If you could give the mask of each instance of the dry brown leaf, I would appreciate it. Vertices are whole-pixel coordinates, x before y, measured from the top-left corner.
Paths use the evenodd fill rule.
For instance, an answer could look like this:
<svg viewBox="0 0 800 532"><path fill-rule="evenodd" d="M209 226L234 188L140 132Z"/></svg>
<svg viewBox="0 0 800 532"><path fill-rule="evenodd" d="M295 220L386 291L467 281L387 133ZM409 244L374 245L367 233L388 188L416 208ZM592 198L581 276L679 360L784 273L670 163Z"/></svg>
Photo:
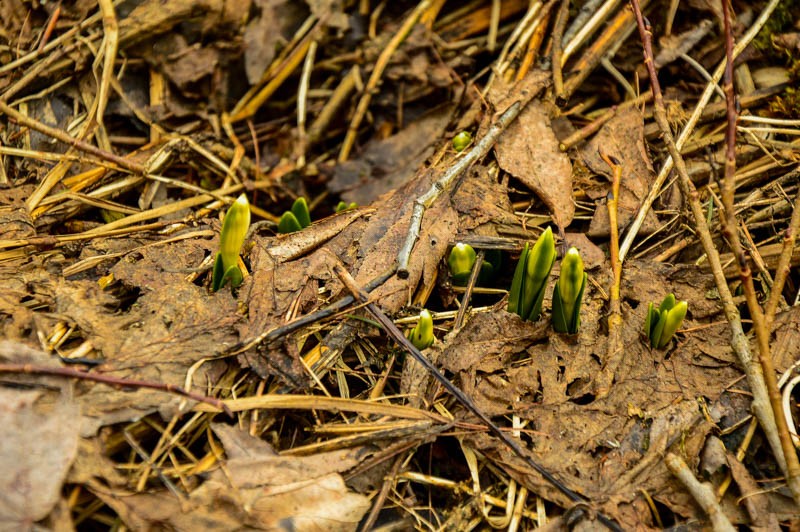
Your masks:
<svg viewBox="0 0 800 532"><path fill-rule="evenodd" d="M0 448L0 469L3 473L0 477L0 530L30 530L35 522L44 519L59 501L63 482L76 455L78 446L79 408L73 397L69 381L47 378L47 387L61 390L57 393L36 389L0 388L0 424L3 428L2 444ZM0 345L0 360L14 363L47 364L49 356L20 344L2 341ZM41 379L31 376L26 376L21 379L31 383ZM3 379L12 378L6 374Z"/></svg>
<svg viewBox="0 0 800 532"><path fill-rule="evenodd" d="M623 170L620 187L620 195L618 209L618 225L622 231L636 214L643 200L648 193L655 176L644 138L643 116L637 108L630 107L618 112L580 151L580 156L588 167L597 174L610 177L610 167L600 156L600 150L618 160ZM609 236L609 222L608 211L604 201L599 201L587 234L591 237ZM660 227L654 214L650 209L639 234L649 234ZM610 189L610 184L593 195L604 199Z"/></svg>
<svg viewBox="0 0 800 532"><path fill-rule="evenodd" d="M501 168L518 179L532 190L548 207L556 224L563 229L573 221L575 209L572 190L572 166L568 155L561 151L559 142L550 125L550 117L546 105L536 100L529 103L516 120L500 138L495 147L498 162Z"/></svg>
<svg viewBox="0 0 800 532"><path fill-rule="evenodd" d="M171 493L120 495L95 486L96 493L121 516L128 526L135 529L170 526L179 531L219 529L234 530L254 528L258 530L321 530L344 531L353 530L369 508L369 498L350 491L338 473L359 464L364 449L356 448L300 457L276 455L267 443L234 427L216 424L213 431L220 437L229 456L223 463L223 470L217 470L184 500L177 500Z"/></svg>

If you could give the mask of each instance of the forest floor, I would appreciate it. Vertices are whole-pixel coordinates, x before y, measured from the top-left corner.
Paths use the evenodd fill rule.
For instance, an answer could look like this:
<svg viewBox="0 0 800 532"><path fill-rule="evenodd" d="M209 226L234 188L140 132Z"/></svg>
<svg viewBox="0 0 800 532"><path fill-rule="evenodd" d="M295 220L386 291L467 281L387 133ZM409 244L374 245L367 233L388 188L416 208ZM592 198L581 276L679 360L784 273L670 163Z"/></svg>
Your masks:
<svg viewBox="0 0 800 532"><path fill-rule="evenodd" d="M0 530L152 530L440 530L567 528L656 529L744 524L758 530L800 526L795 430L800 331L800 244L794 239L800 227L800 27L797 1L733 2L731 13L718 2L502 1L347 2L268 0L79 0L61 3L6 0L0 4L0 420ZM527 321L507 311L509 287L523 247L551 226L558 252L538 320ZM240 257L243 283L213 292L210 287L224 213L241 193L249 200L252 222ZM551 327L552 299L562 257L570 246L579 249L587 275L577 334L560 334ZM683 324L664 349L652 348L643 332L648 309L671 293L689 305ZM465 283L454 282L447 259L458 242L470 243L488 268ZM313 224L292 234L277 234L278 221L298 197L307 198ZM403 341L425 308L432 312L436 341L421 353ZM661 91L651 91L649 64L658 69ZM413 359L421 354L439 377ZM726 50L737 57L726 74Z"/></svg>

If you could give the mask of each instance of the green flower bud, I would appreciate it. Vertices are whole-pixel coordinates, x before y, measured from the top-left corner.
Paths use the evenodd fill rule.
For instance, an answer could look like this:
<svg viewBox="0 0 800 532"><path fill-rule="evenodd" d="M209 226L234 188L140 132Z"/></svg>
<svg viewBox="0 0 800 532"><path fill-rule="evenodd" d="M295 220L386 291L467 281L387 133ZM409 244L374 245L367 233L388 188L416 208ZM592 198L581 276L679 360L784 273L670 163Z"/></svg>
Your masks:
<svg viewBox="0 0 800 532"><path fill-rule="evenodd" d="M536 320L540 315L546 284L556 256L555 245L551 229L548 227L531 249L526 244L516 268L510 291L508 310L516 313L526 320Z"/></svg>
<svg viewBox="0 0 800 532"><path fill-rule="evenodd" d="M688 303L685 301L676 301L674 294L668 294L664 299L657 310L652 302L649 304L647 314L645 320L645 332L652 347L658 349L663 349L668 345L674 334L680 327L688 309Z"/></svg>
<svg viewBox="0 0 800 532"><path fill-rule="evenodd" d="M466 131L462 131L453 137L452 144L454 149L458 152L462 151L472 142L472 138L470 133Z"/></svg>
<svg viewBox="0 0 800 532"><path fill-rule="evenodd" d="M584 271L584 265L577 248L571 247L562 261L560 276L553 294L553 310L552 319L554 328L557 332L573 334L577 333L580 325L580 310L587 277Z"/></svg>
<svg viewBox="0 0 800 532"><path fill-rule="evenodd" d="M448 264L454 285L464 285L468 280L476 260L476 252L469 244L459 243L452 248L448 258Z"/></svg>
<svg viewBox="0 0 800 532"><path fill-rule="evenodd" d="M420 351L428 347L434 343L435 338L433 330L433 321L429 310L423 309L420 314L418 324L407 333L407 337Z"/></svg>
<svg viewBox="0 0 800 532"><path fill-rule="evenodd" d="M217 291L229 279L233 288L240 285L243 279L243 275L238 266L238 260L250 223L250 213L249 204L245 194L241 194L226 213L223 223L220 239L220 247L216 258L212 275L212 290Z"/></svg>
<svg viewBox="0 0 800 532"><path fill-rule="evenodd" d="M303 228L295 216L291 211L286 211L281 217L278 224L278 234L287 234L302 230Z"/></svg>
<svg viewBox="0 0 800 532"><path fill-rule="evenodd" d="M335 213L338 213L343 212L349 210L356 209L358 206L356 202L347 203L343 201L340 201L335 208Z"/></svg>
<svg viewBox="0 0 800 532"><path fill-rule="evenodd" d="M302 230L311 224L307 203L304 197L299 197L294 202L290 211L287 211L282 215L278 225L278 234L287 234Z"/></svg>
<svg viewBox="0 0 800 532"><path fill-rule="evenodd" d="M311 225L311 221L308 207L305 197L298 197L293 204L291 210L298 222L301 228L305 228Z"/></svg>

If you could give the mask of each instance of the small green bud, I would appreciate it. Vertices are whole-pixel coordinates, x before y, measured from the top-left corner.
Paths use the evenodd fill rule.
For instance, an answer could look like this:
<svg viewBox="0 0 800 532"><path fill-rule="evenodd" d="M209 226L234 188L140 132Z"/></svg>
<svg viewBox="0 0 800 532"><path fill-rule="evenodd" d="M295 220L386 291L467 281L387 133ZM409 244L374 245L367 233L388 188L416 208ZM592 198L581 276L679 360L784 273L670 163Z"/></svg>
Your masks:
<svg viewBox="0 0 800 532"><path fill-rule="evenodd" d="M470 245L462 243L457 243L452 249L448 258L448 264L454 284L459 285L464 285L468 280L476 260L476 252Z"/></svg>
<svg viewBox="0 0 800 532"><path fill-rule="evenodd" d="M584 264L576 247L570 248L562 261L560 276L553 294L553 310L552 317L554 329L558 332L573 334L577 333L580 325L580 310L587 277L584 271Z"/></svg>
<svg viewBox="0 0 800 532"><path fill-rule="evenodd" d="M432 317L429 311L423 308L419 316L419 320L416 326L407 333L407 337L420 351L428 347L434 343L435 338L433 330L433 322Z"/></svg>
<svg viewBox="0 0 800 532"><path fill-rule="evenodd" d="M546 284L556 257L555 245L551 229L548 227L531 249L526 244L517 266L510 291L508 310L516 313L524 319L532 321L536 320L540 315Z"/></svg>
<svg viewBox="0 0 800 532"><path fill-rule="evenodd" d="M278 224L278 234L287 234L302 230L303 229L294 214L290 211L286 211L281 217Z"/></svg>
<svg viewBox="0 0 800 532"><path fill-rule="evenodd" d="M673 335L680 327L688 309L688 303L685 301L676 301L674 295L670 293L665 297L660 306L656 309L653 303L649 303L647 314L645 320L645 332L652 347L658 349L663 349L668 345Z"/></svg>
<svg viewBox="0 0 800 532"><path fill-rule="evenodd" d="M301 228L305 228L311 225L310 215L307 203L305 197L298 197L293 204L291 210L298 222Z"/></svg>
<svg viewBox="0 0 800 532"><path fill-rule="evenodd" d="M472 138L470 133L466 131L462 131L453 137L452 144L454 149L458 152L462 151L472 142Z"/></svg>
<svg viewBox="0 0 800 532"><path fill-rule="evenodd" d="M250 223L250 209L246 196L242 193L228 210L223 221L223 225L220 238L220 247L216 258L212 275L212 290L217 291L229 279L233 288L240 285L243 279L243 275L238 266L238 260Z"/></svg>
<svg viewBox="0 0 800 532"><path fill-rule="evenodd" d="M349 210L356 209L358 206L356 202L347 203L343 201L340 201L335 208L335 213L338 213L343 212Z"/></svg>
<svg viewBox="0 0 800 532"><path fill-rule="evenodd" d="M311 224L307 203L304 197L298 197L294 202L290 211L286 211L281 217L278 224L278 234L287 234L302 230Z"/></svg>

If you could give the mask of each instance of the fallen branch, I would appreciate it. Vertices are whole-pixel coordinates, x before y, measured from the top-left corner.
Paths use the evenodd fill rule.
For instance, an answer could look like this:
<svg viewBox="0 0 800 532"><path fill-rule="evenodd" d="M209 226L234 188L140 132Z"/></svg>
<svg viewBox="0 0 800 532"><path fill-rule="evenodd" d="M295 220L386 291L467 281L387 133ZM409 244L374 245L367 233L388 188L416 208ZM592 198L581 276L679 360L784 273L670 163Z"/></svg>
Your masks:
<svg viewBox="0 0 800 532"><path fill-rule="evenodd" d="M782 402L770 349L768 324L758 300L749 263L739 237L738 223L735 212L736 131L737 114L733 81L733 39L731 27L730 7L727 2L723 2L723 21L727 62L725 68L723 87L727 104L726 155L724 167L724 177L721 187L724 216L720 216L723 232L738 263L740 279L744 288L747 304L752 319L759 352L759 358L786 464L787 483L797 504L800 505L800 463L790 435L786 420L782 413Z"/></svg>
<svg viewBox="0 0 800 532"><path fill-rule="evenodd" d="M134 380L88 372L64 367L53 367L33 364L15 363L1 363L0 368L0 373L6 373L51 376L76 379L97 382L117 388L141 388L157 390L181 396L196 401L208 404L224 412L232 417L232 411L222 400L185 390L184 388L170 384L138 380Z"/></svg>
<svg viewBox="0 0 800 532"><path fill-rule="evenodd" d="M337 263L333 267L334 272L340 280L359 302L365 305L367 309L381 325L386 333L420 364L462 405L485 424L488 430L519 457L530 467L538 473L571 501L575 503L586 504L590 502L583 496L567 487L542 466L526 455L519 443L493 423L490 418L479 409L466 394L446 378L404 335L396 326L380 309L377 305L369 301L368 297L342 265ZM597 519L612 531L621 531L619 525L601 513L596 513Z"/></svg>
<svg viewBox="0 0 800 532"><path fill-rule="evenodd" d="M398 266L397 275L402 279L409 277L408 264L413 247L420 235L420 229L424 212L449 186L453 181L479 159L487 154L502 133L517 117L527 102L517 101L506 110L489 129L484 137L467 153L462 156L440 179L433 183L427 192L415 200L410 223L406 240L398 252L397 262Z"/></svg>
<svg viewBox="0 0 800 532"><path fill-rule="evenodd" d="M689 469L686 463L679 457L672 453L668 453L665 458L666 465L670 470L684 485L695 500L703 509L708 516L715 532L735 532L736 530L725 515L715 497L714 491L708 484L704 484L699 481Z"/></svg>
<svg viewBox="0 0 800 532"><path fill-rule="evenodd" d="M783 472L787 471L786 464L762 372L761 366L753 362L748 339L742 328L741 318L728 286L717 249L714 244L697 191L689 176L683 159L672 135L654 65L649 24L645 23L638 0L631 0L643 45L644 61L650 75L651 87L654 97L654 115L679 177L678 181L682 194L687 200L694 219L698 237L708 258L723 307L724 312L731 328L731 345L739 360L746 375L753 396L752 409L762 428L779 465Z"/></svg>

